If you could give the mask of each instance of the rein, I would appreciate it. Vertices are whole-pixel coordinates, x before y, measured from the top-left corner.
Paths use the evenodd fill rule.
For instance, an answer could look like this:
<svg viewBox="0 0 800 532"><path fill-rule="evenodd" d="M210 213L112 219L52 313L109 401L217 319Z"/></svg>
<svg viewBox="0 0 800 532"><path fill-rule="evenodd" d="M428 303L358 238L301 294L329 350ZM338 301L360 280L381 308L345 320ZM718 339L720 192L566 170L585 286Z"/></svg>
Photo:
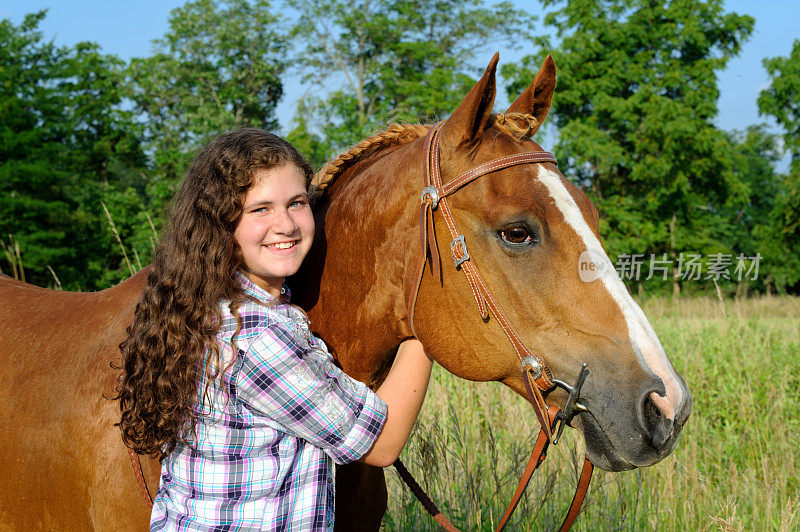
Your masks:
<svg viewBox="0 0 800 532"><path fill-rule="evenodd" d="M439 136L443 121L432 127L425 138L423 150L423 169L424 187L421 194L421 204L419 217L421 253L417 265L413 288L408 298L408 317L411 330L415 336L414 313L426 263L430 260L432 273L435 269L441 283L442 273L434 222L434 211L440 211L452 239L449 245L455 268L464 274L476 302L481 319L486 323L492 314L520 359L520 365L527 396L541 427L537 440L521 479L496 531L501 531L506 525L525 490L533 473L545 458L548 445L557 443L565 426L576 413L588 410L577 400L588 373L584 362L574 386L554 378L551 370L543 359L527 349L515 332L471 259L464 236L458 229L446 198L467 184L486 174L520 164L537 163L558 163L552 153L543 151L522 153L500 158L481 164L446 183L442 182L440 163ZM579 512L588 489L593 469L592 463L586 457L572 503L560 529L564 532L570 529ZM398 460L394 464L401 477L433 517L448 531L457 530L438 510ZM570 394L563 410L546 404L543 393L550 391L559 386Z"/></svg>
<svg viewBox="0 0 800 532"><path fill-rule="evenodd" d="M141 493L148 508L148 509L152 509L154 502L153 498L149 491L143 471L139 454L138 454L125 444L125 447L129 455L130 461Z"/></svg>
<svg viewBox="0 0 800 532"><path fill-rule="evenodd" d="M127 451L128 451L131 462L140 490L140 492L143 496L148 508L152 508L153 504L153 499L149 491L143 472L139 455L126 446Z"/></svg>

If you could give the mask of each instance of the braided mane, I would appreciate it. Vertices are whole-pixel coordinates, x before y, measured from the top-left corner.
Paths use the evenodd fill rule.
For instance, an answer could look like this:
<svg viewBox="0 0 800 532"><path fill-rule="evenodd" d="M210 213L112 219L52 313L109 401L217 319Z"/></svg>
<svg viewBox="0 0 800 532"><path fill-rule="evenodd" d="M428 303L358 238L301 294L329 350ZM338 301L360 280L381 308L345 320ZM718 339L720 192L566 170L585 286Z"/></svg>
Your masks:
<svg viewBox="0 0 800 532"><path fill-rule="evenodd" d="M365 139L326 164L312 179L310 197L314 202L324 195L326 189L340 176L348 169L364 158L375 153L388 146L406 144L426 135L430 127L417 124L391 124L387 130L377 135Z"/></svg>
<svg viewBox="0 0 800 532"><path fill-rule="evenodd" d="M364 158L371 155L388 146L406 144L426 135L431 126L416 124L391 124L387 130L377 135L365 139L326 164L313 178L310 187L310 197L312 202L316 202L324 195L327 188L348 169ZM536 118L529 114L512 112L510 113L493 115L489 124L496 126L502 131L520 140L528 138L539 127Z"/></svg>

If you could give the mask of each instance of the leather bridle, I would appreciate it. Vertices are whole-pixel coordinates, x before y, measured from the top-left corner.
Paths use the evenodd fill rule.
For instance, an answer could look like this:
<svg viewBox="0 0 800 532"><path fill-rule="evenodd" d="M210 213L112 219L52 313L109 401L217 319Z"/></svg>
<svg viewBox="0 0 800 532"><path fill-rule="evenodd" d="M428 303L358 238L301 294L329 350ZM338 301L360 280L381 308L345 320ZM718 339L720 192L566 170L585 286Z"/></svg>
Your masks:
<svg viewBox="0 0 800 532"><path fill-rule="evenodd" d="M419 221L421 250L412 287L407 299L409 325L415 337L414 314L426 264L430 259L431 271L436 271L441 282L442 275L434 222L434 211L440 211L452 239L449 245L455 268L464 274L474 297L482 320L488 322L490 315L494 317L519 358L526 393L541 427L534 449L513 498L500 522L498 532L504 528L526 487L532 474L545 457L548 445L557 443L564 428L576 413L587 409L577 400L588 373L584 362L574 387L556 378L543 358L529 351L515 332L483 279L469 253L464 235L459 231L446 198L474 180L489 173L521 164L536 163L558 163L552 153L543 151L521 153L496 159L479 165L443 184L440 163L439 137L443 121L431 128L424 140L423 155L423 169L424 187L422 191ZM591 462L586 458L572 504L560 530L569 530L579 511L587 491L593 468ZM557 387L564 389L570 394L563 409L548 406L543 395ZM426 497L423 504L446 530L457 530ZM399 475L405 480L408 472L398 467ZM437 512L432 512L427 501Z"/></svg>

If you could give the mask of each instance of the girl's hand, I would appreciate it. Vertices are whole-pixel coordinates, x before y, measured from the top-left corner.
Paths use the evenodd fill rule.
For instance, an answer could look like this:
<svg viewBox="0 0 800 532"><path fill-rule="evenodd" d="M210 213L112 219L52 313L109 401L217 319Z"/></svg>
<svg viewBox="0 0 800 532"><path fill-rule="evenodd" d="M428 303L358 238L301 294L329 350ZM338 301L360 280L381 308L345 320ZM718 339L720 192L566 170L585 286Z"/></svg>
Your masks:
<svg viewBox="0 0 800 532"><path fill-rule="evenodd" d="M379 467L387 467L397 459L407 440L414 422L418 415L426 393L432 366L432 361L418 340L411 338L401 343L391 369L385 381L375 393L388 405L387 417L382 431L371 448L359 461Z"/></svg>

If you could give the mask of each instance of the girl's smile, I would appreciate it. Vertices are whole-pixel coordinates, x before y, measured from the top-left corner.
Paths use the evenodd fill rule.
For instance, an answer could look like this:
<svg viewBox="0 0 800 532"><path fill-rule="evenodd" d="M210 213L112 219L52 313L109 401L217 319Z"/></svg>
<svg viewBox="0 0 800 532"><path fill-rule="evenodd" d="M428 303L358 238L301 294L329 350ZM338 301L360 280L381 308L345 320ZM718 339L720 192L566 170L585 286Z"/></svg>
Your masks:
<svg viewBox="0 0 800 532"><path fill-rule="evenodd" d="M288 164L277 168L257 170L254 174L254 184L244 198L242 215L233 235L240 247L244 263L244 273L257 285L278 297L285 277L296 273L311 246L314 232L314 221L308 200L304 174L294 165Z"/></svg>
<svg viewBox="0 0 800 532"><path fill-rule="evenodd" d="M297 240L294 240L286 242L281 242L270 244L265 244L265 247L273 247L277 250L284 250L289 249L295 246L299 241Z"/></svg>

